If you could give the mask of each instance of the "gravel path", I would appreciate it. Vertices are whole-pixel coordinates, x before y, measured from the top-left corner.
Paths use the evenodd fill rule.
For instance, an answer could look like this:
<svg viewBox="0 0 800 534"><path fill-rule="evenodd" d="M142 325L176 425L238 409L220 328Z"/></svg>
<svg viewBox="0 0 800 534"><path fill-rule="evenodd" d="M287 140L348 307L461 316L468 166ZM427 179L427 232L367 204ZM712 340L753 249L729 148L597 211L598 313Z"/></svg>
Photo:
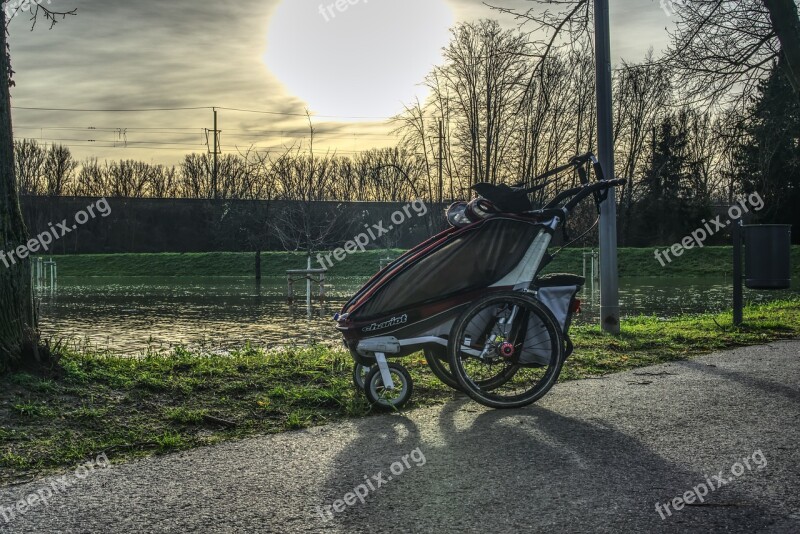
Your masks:
<svg viewBox="0 0 800 534"><path fill-rule="evenodd" d="M509 532L800 532L800 340L734 350L589 380L559 384L535 406L515 411L490 411L461 397L439 407L423 408L400 415L371 417L304 431L260 437L103 468L102 463L91 472L65 473L70 487L32 505L23 513L6 509L21 498L59 486L53 477L0 490L0 532ZM719 475L730 481L719 488ZM701 503L693 491L704 495Z"/></svg>

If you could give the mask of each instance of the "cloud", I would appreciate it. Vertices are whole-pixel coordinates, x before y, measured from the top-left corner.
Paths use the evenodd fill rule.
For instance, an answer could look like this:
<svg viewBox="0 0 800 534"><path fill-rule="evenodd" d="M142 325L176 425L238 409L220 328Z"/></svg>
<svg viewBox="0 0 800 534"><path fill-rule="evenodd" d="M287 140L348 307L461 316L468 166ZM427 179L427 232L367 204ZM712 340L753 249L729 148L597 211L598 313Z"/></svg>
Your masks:
<svg viewBox="0 0 800 534"><path fill-rule="evenodd" d="M77 6L79 15L58 23L51 31L42 23L32 32L24 14L10 24L12 63L16 73L12 105L27 107L112 109L215 106L303 113L306 103L288 92L264 64L270 18L280 0L241 0L234 2L175 0L138 0L134 2L110 2L98 0L53 0L51 8L67 10ZM212 110L136 113L78 113L14 110L15 134L70 144L77 157L128 158L174 163L189 151L205 152L203 128L212 128ZM636 61L652 43L658 50L664 26L670 22L655 2L627 1L612 7L614 49ZM256 142L265 147L291 141L290 135L259 138L245 135L253 131L306 131L305 118L220 111L223 147L231 150L240 142ZM336 131L340 138L329 145L350 151L393 144L392 139L384 139L392 127L378 123L334 123L325 118L315 120L321 130ZM497 16L478 0L448 0L458 21ZM101 148L119 141L116 129L128 129L129 148ZM502 5L527 8L527 0L507 0ZM160 133L135 128L160 128L173 133ZM409 41L415 39L414 26L407 27ZM514 23L506 16L503 22L510 27ZM74 130L54 130L58 127L74 127ZM92 130L88 127L106 128L110 131Z"/></svg>

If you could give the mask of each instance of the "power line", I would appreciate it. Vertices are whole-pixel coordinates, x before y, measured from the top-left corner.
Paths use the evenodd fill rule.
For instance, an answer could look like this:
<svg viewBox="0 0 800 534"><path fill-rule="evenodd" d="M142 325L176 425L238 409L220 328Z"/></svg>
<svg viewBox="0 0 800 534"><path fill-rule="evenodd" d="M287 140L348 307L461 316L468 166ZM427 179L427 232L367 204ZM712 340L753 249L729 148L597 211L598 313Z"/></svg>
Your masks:
<svg viewBox="0 0 800 534"><path fill-rule="evenodd" d="M128 127L124 128L100 127L36 126L14 126L14 130L24 130L85 131L115 133L121 130L129 132L137 132L141 135L186 135L190 132L197 132L201 134L205 133L205 128L201 127L191 128L144 128ZM309 132L301 130L288 131L278 130L252 130L232 129L226 131L228 137L262 137L267 138L288 137L305 138L309 137ZM327 131L315 131L315 138L328 138L349 140L358 139L398 140L399 136L349 132Z"/></svg>
<svg viewBox="0 0 800 534"><path fill-rule="evenodd" d="M161 141L163 142L155 141L126 141L106 139L87 139L65 138L40 137L33 140L56 141L85 142L96 143L111 143L115 142L119 144L127 143L128 144L142 144L165 145L192 146L205 146L205 143L184 143L174 142L176 143Z"/></svg>
<svg viewBox="0 0 800 534"><path fill-rule="evenodd" d="M12 106L12 109L40 111L75 112L115 113L169 111L211 110L215 108L211 106L191 107L156 108L122 109L98 109L76 108L52 108ZM216 109L238 112L260 114L283 116L306 117L306 113L296 113L246 109L240 108L218 107ZM319 115L311 114L310 117L325 118L358 119L391 120L398 116L353 116L331 115Z"/></svg>
<svg viewBox="0 0 800 534"><path fill-rule="evenodd" d="M104 127L82 126L24 126L14 125L14 129L41 130L39 129L50 130L86 130L109 131L116 131L120 129L119 127ZM170 131L174 130L193 131L202 131L204 127L200 126L196 127L154 127L150 128L140 127L134 127L122 128L127 130L144 131L153 131L153 133L170 133L168 132L159 132L154 130L166 130Z"/></svg>
<svg viewBox="0 0 800 534"><path fill-rule="evenodd" d="M218 109L232 111L260 114L276 115L289 116L306 117L306 113L293 113L279 112L255 110L236 108L219 107ZM391 116L387 117L383 116L351 116L329 115L319 115L309 114L312 118L316 117L321 118L334 118L357 119L365 119L388 120L396 118L398 116Z"/></svg>
<svg viewBox="0 0 800 534"><path fill-rule="evenodd" d="M169 108L153 108L131 109L88 109L66 108L48 108L32 107L12 106L12 109L40 111L76 112L140 112L163 111L174 111L197 110L202 110L213 109L210 107L191 107Z"/></svg>
<svg viewBox="0 0 800 534"><path fill-rule="evenodd" d="M106 145L92 142L87 144L63 143L58 143L59 145L71 148L97 148L110 149L115 148L127 150L158 150L175 152L183 150L179 148L172 148L161 146L129 146L127 147L119 145ZM45 143L45 145L50 144L57 144L55 143Z"/></svg>

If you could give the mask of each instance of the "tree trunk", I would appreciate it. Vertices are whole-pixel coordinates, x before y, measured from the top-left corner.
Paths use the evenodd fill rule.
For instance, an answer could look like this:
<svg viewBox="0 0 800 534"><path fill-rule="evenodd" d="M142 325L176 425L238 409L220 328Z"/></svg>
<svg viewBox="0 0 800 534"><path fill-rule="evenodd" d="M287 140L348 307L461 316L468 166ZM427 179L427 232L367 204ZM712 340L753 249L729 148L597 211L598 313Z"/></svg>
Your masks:
<svg viewBox="0 0 800 534"><path fill-rule="evenodd" d="M10 95L10 68L7 41L5 10L0 10L0 253L7 253L0 262L0 369L34 363L23 361L23 353L30 358L38 358L36 348L36 322L31 283L30 260L20 260L14 252L13 264L8 254L27 241L27 233L20 209L14 167L13 140Z"/></svg>
<svg viewBox="0 0 800 534"><path fill-rule="evenodd" d="M796 95L800 95L800 21L795 0L763 0L765 5L769 12L773 28L780 42L783 55L788 65L787 74Z"/></svg>

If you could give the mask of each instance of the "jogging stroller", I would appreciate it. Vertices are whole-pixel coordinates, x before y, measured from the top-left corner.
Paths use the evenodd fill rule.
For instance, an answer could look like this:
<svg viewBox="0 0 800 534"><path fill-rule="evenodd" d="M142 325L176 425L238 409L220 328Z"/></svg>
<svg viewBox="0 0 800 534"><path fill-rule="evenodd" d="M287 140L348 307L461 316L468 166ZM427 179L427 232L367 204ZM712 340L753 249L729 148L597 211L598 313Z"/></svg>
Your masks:
<svg viewBox="0 0 800 534"><path fill-rule="evenodd" d="M478 184L473 188L480 196L470 202L455 203L446 214L452 227L418 245L381 270L354 295L334 318L355 361L353 379L374 406L399 409L410 399L414 385L406 367L388 360L423 351L431 371L446 385L465 392L478 402L493 408L512 408L528 405L544 395L557 380L565 358L573 351L568 332L572 316L581 303L575 298L585 281L582 277L571 275L538 276L542 268L552 259L547 250L554 233L581 201L593 195L598 208L609 188L625 184L625 180L605 181L596 157L587 153L534 179L540 181L575 168L583 185L561 192L541 209L533 209L528 195L548 183L529 188ZM590 163L597 181L589 182Z"/></svg>

